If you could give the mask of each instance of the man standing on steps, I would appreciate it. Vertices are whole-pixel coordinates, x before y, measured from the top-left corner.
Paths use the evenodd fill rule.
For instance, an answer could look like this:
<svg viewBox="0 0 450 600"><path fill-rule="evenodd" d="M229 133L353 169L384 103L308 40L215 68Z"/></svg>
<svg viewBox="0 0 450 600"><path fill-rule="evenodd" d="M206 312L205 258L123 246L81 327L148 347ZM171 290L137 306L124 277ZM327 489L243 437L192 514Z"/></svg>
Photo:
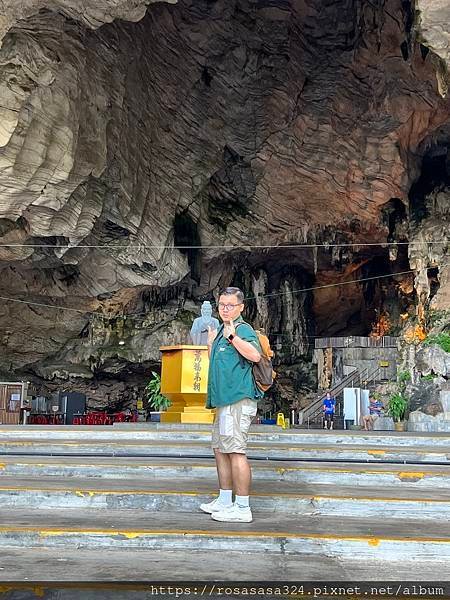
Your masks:
<svg viewBox="0 0 450 600"><path fill-rule="evenodd" d="M244 296L240 288L228 287L221 293L218 304L219 317L223 322L218 331L209 329L208 344L210 359L208 386L207 408L217 408L212 435L212 445L215 455L220 490L218 497L211 502L200 506L201 510L210 514L214 520L226 522L252 522L252 514L249 504L249 497L251 482L251 470L246 455L247 437L251 422L257 411L257 402L263 395L255 383L252 373L252 364L261 360L261 350L257 335L251 326L243 321L241 316L244 306ZM234 504L232 497L234 490L235 496Z"/></svg>

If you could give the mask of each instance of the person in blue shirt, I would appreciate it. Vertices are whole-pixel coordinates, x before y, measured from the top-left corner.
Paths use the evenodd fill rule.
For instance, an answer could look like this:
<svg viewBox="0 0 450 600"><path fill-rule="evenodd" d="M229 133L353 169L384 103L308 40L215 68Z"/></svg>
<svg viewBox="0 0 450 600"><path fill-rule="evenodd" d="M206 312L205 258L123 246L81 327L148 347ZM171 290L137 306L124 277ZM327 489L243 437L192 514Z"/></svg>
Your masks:
<svg viewBox="0 0 450 600"><path fill-rule="evenodd" d="M384 405L380 398L378 396L374 397L371 397L369 401L369 415L364 415L362 418L364 429L367 431L373 429L373 426L376 419L384 414Z"/></svg>
<svg viewBox="0 0 450 600"><path fill-rule="evenodd" d="M331 392L327 391L326 396L323 401L323 425L324 429L328 429L333 430L333 425L336 403L335 398L331 396Z"/></svg>

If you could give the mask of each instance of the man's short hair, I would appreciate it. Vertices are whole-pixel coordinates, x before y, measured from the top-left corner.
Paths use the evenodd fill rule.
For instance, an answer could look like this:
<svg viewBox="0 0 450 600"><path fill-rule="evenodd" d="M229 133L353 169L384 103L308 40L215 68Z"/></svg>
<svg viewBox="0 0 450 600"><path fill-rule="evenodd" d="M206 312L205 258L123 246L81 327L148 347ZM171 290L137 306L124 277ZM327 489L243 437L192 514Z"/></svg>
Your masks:
<svg viewBox="0 0 450 600"><path fill-rule="evenodd" d="M234 287L227 287L219 294L222 295L236 295L237 299L239 303L243 303L244 301L244 294L240 288Z"/></svg>

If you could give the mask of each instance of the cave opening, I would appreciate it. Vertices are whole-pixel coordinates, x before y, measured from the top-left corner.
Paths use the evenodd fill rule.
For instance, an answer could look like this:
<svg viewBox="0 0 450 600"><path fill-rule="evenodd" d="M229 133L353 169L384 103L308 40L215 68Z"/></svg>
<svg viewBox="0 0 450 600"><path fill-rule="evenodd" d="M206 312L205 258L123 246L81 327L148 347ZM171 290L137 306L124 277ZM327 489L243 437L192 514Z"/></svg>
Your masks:
<svg viewBox="0 0 450 600"><path fill-rule="evenodd" d="M64 265L59 268L56 272L56 279L63 283L68 287L74 284L77 280L80 274L80 271L78 265L74 265L68 264L69 265Z"/></svg>
<svg viewBox="0 0 450 600"><path fill-rule="evenodd" d="M430 51L428 47L422 44L420 44L420 49L421 55L423 60L425 60L428 55Z"/></svg>
<svg viewBox="0 0 450 600"><path fill-rule="evenodd" d="M402 201L398 198L391 198L382 208L382 220L388 229L387 241L392 243L395 239L395 232L397 225L403 221L406 217L406 208Z"/></svg>
<svg viewBox="0 0 450 600"><path fill-rule="evenodd" d="M405 309L398 282L389 274L409 268L406 244L398 254L397 260L393 263L390 259L388 249L382 249L376 254L371 253L358 258L354 256L351 263L347 266L349 275L335 271L326 271L319 273L316 283L321 282L314 294L314 303L313 308L316 325L316 335L322 337L334 337L382 335L396 335L400 321L400 314ZM391 208L399 205L393 201ZM355 268L358 261L360 266Z"/></svg>
<svg viewBox="0 0 450 600"><path fill-rule="evenodd" d="M372 260L361 270L364 278L373 278L363 284L364 307L363 312L365 330L364 335L382 336L386 335L397 336L401 330L402 322L402 313L406 313L414 302L414 298L408 291L408 276L401 278L393 275L397 272L401 272L409 269L407 246L401 246L396 263L392 263L387 255L379 255ZM413 293L413 286L409 291ZM391 272L393 276L389 276Z"/></svg>
<svg viewBox="0 0 450 600"><path fill-rule="evenodd" d="M208 67L204 66L202 70L201 78L206 87L210 87L213 79L213 77Z"/></svg>
<svg viewBox="0 0 450 600"><path fill-rule="evenodd" d="M384 256L377 256L366 265L364 265L361 271L361 279L368 279L362 283L363 303L362 307L360 324L361 328L361 335L368 336L376 325L383 311L383 302L386 289L389 285L389 282L383 281L382 277L390 271L389 259Z"/></svg>
<svg viewBox="0 0 450 600"><path fill-rule="evenodd" d="M408 60L409 56L409 51L408 44L405 40L401 45L400 47L403 59L406 61Z"/></svg>
<svg viewBox="0 0 450 600"><path fill-rule="evenodd" d="M427 152L423 158L422 163L420 176L413 184L410 189L409 196L409 210L411 220L416 224L418 224L430 215L430 207L428 201L428 196L433 192L450 186L450 169L448 151L450 147L450 143L447 145L441 144L434 147Z"/></svg>
<svg viewBox="0 0 450 600"><path fill-rule="evenodd" d="M439 267L432 267L428 269L427 274L429 282L430 294L430 300L433 298L439 289L440 285L439 276Z"/></svg>
<svg viewBox="0 0 450 600"><path fill-rule="evenodd" d="M196 283L200 283L201 271L201 252L200 250L201 242L198 225L189 214L186 210L176 215L173 223L174 235L174 242L175 246L180 247L180 252L187 256L188 263L191 271L191 277Z"/></svg>
<svg viewBox="0 0 450 600"><path fill-rule="evenodd" d="M228 145L223 148L222 165L212 176L207 187L207 209L210 222L220 229L225 231L227 227L236 217L247 217L256 188L255 176L250 162Z"/></svg>

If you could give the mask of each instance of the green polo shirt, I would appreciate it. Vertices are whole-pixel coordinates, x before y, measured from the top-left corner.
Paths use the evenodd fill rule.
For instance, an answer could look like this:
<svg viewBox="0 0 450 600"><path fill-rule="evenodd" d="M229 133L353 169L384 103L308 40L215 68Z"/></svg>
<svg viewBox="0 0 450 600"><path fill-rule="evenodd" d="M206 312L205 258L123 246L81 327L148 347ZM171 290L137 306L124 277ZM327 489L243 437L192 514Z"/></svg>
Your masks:
<svg viewBox="0 0 450 600"><path fill-rule="evenodd" d="M219 329L211 349L208 378L208 390L206 408L214 408L233 404L245 398L249 398L256 401L262 398L263 394L256 385L252 373L252 362L244 358L223 335L223 323ZM242 323L237 329L236 334L242 339L253 344L260 352L261 350L258 338L253 328L240 317L235 320L235 325Z"/></svg>

